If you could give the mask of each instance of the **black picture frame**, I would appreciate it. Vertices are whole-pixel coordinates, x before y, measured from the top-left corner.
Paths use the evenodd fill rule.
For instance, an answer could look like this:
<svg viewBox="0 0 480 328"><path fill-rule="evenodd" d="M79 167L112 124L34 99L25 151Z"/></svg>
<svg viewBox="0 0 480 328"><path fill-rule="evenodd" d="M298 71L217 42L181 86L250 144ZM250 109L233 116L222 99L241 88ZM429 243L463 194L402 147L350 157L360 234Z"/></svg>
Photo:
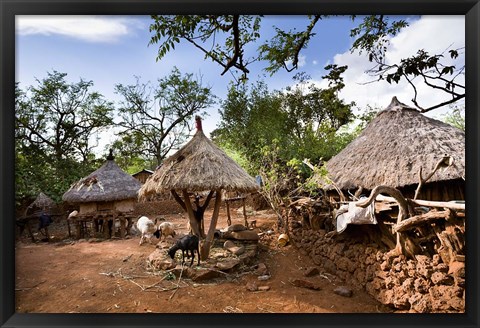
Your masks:
<svg viewBox="0 0 480 328"><path fill-rule="evenodd" d="M255 327L277 326L314 327L320 326L331 327L395 326L478 327L479 307L479 243L478 206L480 202L478 181L479 165L479 107L480 5L477 0L398 0L390 1L368 0L285 0L281 1L265 0L99 0L92 1L80 0L65 1L56 0L0 0L1 69L0 94L1 105L0 116L0 185L1 189L0 206L1 213L0 220L1 245L0 256L0 327L145 327L149 326L186 327L238 326ZM467 226L466 235L467 245L466 268L467 272L466 305L466 314L429 314L425 315L403 314L247 314L84 314L15 314L15 306L14 193L14 96L15 74L15 15L70 14L102 14L137 15L158 14L240 13L245 14L307 14L311 13L338 14L401 14L466 15L466 140L467 144L466 165L466 182Z"/></svg>

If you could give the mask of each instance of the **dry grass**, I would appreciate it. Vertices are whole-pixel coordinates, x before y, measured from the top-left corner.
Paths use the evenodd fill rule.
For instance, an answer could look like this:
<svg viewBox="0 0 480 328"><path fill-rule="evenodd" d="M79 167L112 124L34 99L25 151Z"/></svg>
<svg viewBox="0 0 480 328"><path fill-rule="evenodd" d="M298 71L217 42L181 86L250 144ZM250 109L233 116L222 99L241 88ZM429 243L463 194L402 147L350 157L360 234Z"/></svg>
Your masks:
<svg viewBox="0 0 480 328"><path fill-rule="evenodd" d="M122 170L113 160L107 160L101 167L86 177L73 184L67 192L62 197L63 201L76 203L85 202L112 201L137 198L138 192L142 184L136 179Z"/></svg>
<svg viewBox="0 0 480 328"><path fill-rule="evenodd" d="M425 116L416 110L400 103L395 97L389 106L378 114L368 125L361 134L344 149L327 163L327 167L330 177L340 189L350 189L362 186L367 189L372 189L380 184L395 187L401 187L419 183L418 173L421 167L424 176L428 175L433 169L438 161L446 154L454 158L454 164L445 170L441 169L433 175L429 182L453 180L460 179L465 176L465 133L459 129L437 120Z"/></svg>
<svg viewBox="0 0 480 328"><path fill-rule="evenodd" d="M258 187L254 179L249 175L232 159L222 150L206 137L202 131L198 130L191 140L177 152L166 160L162 165L146 182L139 191L139 197L142 201L152 195L158 194L166 190L187 190L195 192L222 189L229 191L235 191L245 192L256 191Z"/></svg>

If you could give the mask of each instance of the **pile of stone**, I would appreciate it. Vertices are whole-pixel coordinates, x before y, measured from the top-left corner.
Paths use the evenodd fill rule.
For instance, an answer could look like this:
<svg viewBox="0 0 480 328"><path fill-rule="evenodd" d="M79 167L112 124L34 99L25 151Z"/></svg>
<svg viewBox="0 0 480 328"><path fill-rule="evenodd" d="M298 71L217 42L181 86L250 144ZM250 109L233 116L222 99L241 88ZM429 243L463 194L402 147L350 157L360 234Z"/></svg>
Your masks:
<svg viewBox="0 0 480 328"><path fill-rule="evenodd" d="M301 252L309 256L313 262L327 272L341 279L351 286L364 289L380 302L396 309L416 313L424 313L449 312L460 313L465 311L465 271L464 258L460 255L448 264L443 263L441 257L437 254L430 258L424 255L418 255L413 259L408 259L402 255L398 256L389 250L373 242L367 238L368 234L360 234L354 236L343 233L339 238L332 238L328 236L325 230L318 230L306 229L292 221L289 228L290 240ZM360 229L370 229L367 225Z"/></svg>

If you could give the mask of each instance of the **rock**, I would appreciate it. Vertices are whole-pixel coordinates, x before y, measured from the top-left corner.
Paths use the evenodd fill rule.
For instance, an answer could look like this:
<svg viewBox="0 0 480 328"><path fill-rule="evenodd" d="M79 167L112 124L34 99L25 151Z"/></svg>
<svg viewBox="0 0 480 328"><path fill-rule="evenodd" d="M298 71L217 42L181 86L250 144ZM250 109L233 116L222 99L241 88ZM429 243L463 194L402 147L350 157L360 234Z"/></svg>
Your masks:
<svg viewBox="0 0 480 328"><path fill-rule="evenodd" d="M230 239L243 240L247 240L258 241L259 237L257 233L253 231L247 230L243 230L245 231L228 231L223 234L223 238Z"/></svg>
<svg viewBox="0 0 480 328"><path fill-rule="evenodd" d="M258 265L254 266L254 274L261 276L269 274L268 269L264 263L259 263Z"/></svg>
<svg viewBox="0 0 480 328"><path fill-rule="evenodd" d="M452 274L461 278L465 278L465 263L463 262L453 261L455 262L451 262L449 266L448 274Z"/></svg>
<svg viewBox="0 0 480 328"><path fill-rule="evenodd" d="M319 272L318 268L314 267L310 267L305 270L304 275L306 277L312 277L318 275L319 275L320 272Z"/></svg>
<svg viewBox="0 0 480 328"><path fill-rule="evenodd" d="M270 279L270 275L261 275L263 276L259 276L258 279L258 280L262 281L266 281L266 280Z"/></svg>
<svg viewBox="0 0 480 328"><path fill-rule="evenodd" d="M155 268L161 270L167 270L175 268L176 264L176 262L168 256L165 252L158 249L157 249L149 255L147 261Z"/></svg>
<svg viewBox="0 0 480 328"><path fill-rule="evenodd" d="M236 232L248 230L246 229L248 228L241 224L234 224L230 226L229 226L226 231L232 232Z"/></svg>
<svg viewBox="0 0 480 328"><path fill-rule="evenodd" d="M337 268L334 262L329 259L326 259L324 263L323 262L323 266L328 273L335 275L337 272Z"/></svg>
<svg viewBox="0 0 480 328"><path fill-rule="evenodd" d="M414 280L414 287L415 291L423 294L426 293L428 293L430 286L429 282L423 278L421 277Z"/></svg>
<svg viewBox="0 0 480 328"><path fill-rule="evenodd" d="M187 277L191 279L196 282L200 281L204 281L216 278L223 276L224 275L220 272L208 269L200 269L196 270L191 268L188 268L187 273ZM185 272L184 270L184 274L185 276Z"/></svg>
<svg viewBox="0 0 480 328"><path fill-rule="evenodd" d="M341 296L348 297L352 297L353 293L354 292L350 289L344 286L339 286L334 290L334 294L335 293Z"/></svg>
<svg viewBox="0 0 480 328"><path fill-rule="evenodd" d="M253 292L258 290L258 287L255 281L253 281L248 283L247 282L246 288L248 291L252 291Z"/></svg>
<svg viewBox="0 0 480 328"><path fill-rule="evenodd" d="M290 279L290 281L294 286L299 287L311 289L315 290L319 290L322 288L316 284L312 282L306 280L300 279Z"/></svg>
<svg viewBox="0 0 480 328"><path fill-rule="evenodd" d="M436 285L451 285L455 282L454 281L452 277L441 272L434 272L431 276L431 281Z"/></svg>
<svg viewBox="0 0 480 328"><path fill-rule="evenodd" d="M223 246L224 248L225 249L229 251L233 254L236 255L240 255L244 253L245 251L245 247L243 246L238 247L231 241L229 240L225 242Z"/></svg>
<svg viewBox="0 0 480 328"><path fill-rule="evenodd" d="M240 263L240 260L236 259L231 259L225 261L217 262L216 265L217 268L222 271L226 271L230 270L236 266Z"/></svg>
<svg viewBox="0 0 480 328"><path fill-rule="evenodd" d="M259 286L258 289L260 291L266 291L270 290L270 286Z"/></svg>

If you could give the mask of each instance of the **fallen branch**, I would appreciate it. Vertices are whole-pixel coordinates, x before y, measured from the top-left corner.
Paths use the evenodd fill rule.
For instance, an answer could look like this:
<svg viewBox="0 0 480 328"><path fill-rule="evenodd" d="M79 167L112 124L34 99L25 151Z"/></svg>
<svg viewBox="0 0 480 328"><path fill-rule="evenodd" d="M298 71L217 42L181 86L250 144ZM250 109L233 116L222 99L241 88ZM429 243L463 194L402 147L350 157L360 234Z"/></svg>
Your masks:
<svg viewBox="0 0 480 328"><path fill-rule="evenodd" d="M395 233L399 232L403 232L411 229L417 226L430 221L440 219L445 219L448 215L448 211L430 211L428 213L412 217L405 220L393 226L393 232Z"/></svg>
<svg viewBox="0 0 480 328"><path fill-rule="evenodd" d="M411 203L419 206L423 206L441 208L447 208L455 210L465 210L465 204L451 202L433 201L419 200L409 200ZM374 200L378 201L382 201L395 202L395 198L381 195L377 195L376 199Z"/></svg>

